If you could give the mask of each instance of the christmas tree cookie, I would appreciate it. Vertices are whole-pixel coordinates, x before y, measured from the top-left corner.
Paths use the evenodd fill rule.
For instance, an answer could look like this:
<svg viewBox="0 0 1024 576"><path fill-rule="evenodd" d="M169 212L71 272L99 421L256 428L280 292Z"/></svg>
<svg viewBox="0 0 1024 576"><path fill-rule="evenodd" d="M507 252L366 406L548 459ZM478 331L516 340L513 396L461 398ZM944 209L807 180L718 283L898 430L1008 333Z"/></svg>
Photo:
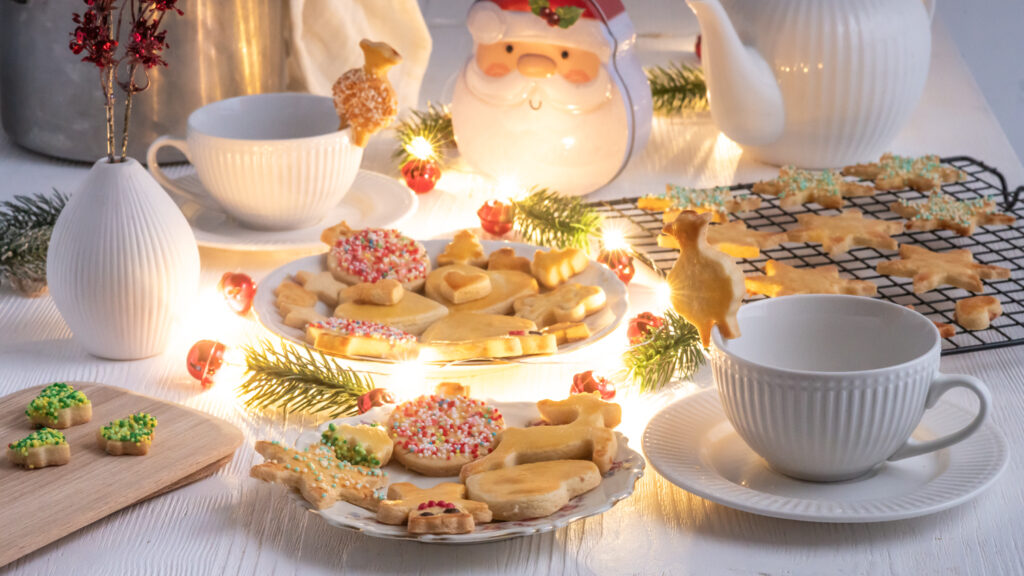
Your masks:
<svg viewBox="0 0 1024 576"><path fill-rule="evenodd" d="M7 458L13 464L28 469L40 468L67 464L70 460L70 448L63 434L56 430L44 427L33 432L23 439L8 445Z"/></svg>
<svg viewBox="0 0 1024 576"><path fill-rule="evenodd" d="M154 436L154 430L158 423L156 418L147 413L140 412L123 419L116 420L101 428L97 433L97 437L100 448L112 455L147 455Z"/></svg>
<svg viewBox="0 0 1024 576"><path fill-rule="evenodd" d="M90 421L92 416L92 407L91 403L83 392L76 390L70 385L65 383L54 383L44 388L35 399L30 402L25 412L32 424L59 429L64 429Z"/></svg>

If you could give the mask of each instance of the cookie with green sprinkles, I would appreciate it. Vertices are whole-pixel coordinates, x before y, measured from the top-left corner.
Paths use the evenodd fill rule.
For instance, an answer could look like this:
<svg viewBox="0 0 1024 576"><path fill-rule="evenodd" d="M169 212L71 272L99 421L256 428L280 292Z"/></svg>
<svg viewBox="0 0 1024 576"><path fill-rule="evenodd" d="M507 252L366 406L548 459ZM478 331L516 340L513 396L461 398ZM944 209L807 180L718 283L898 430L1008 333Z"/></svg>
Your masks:
<svg viewBox="0 0 1024 576"><path fill-rule="evenodd" d="M337 458L354 465L375 467L379 468L389 463L393 450L393 442L384 427L375 424L371 425L351 425L330 423L327 429L322 432L321 442L333 449Z"/></svg>
<svg viewBox="0 0 1024 576"><path fill-rule="evenodd" d="M876 193L873 187L845 180L840 173L834 170L827 170L819 172L810 172L790 166L783 166L777 179L756 183L751 190L755 193L779 197L779 205L783 208L795 208L807 203L814 202L825 208L840 209L846 204L844 198L871 196Z"/></svg>
<svg viewBox="0 0 1024 576"><path fill-rule="evenodd" d="M8 445L7 458L13 464L28 469L34 469L67 464L71 460L70 448L63 433L53 429L44 427L31 433L27 437Z"/></svg>
<svg viewBox="0 0 1024 576"><path fill-rule="evenodd" d="M92 404L82 391L74 389L70 384L59 382L45 387L29 404L25 412L31 423L36 425L59 429L64 429L80 424L89 422L92 417Z"/></svg>
<svg viewBox="0 0 1024 576"><path fill-rule="evenodd" d="M872 181L878 190L898 190L909 188L922 192L937 190L944 184L966 180L966 174L960 170L951 166L942 165L940 158L936 155L927 155L919 157L905 157L885 152L878 162L847 166L842 169L843 175Z"/></svg>
<svg viewBox="0 0 1024 576"><path fill-rule="evenodd" d="M97 437L99 446L109 454L117 456L122 455L147 455L152 444L155 428L158 423L156 418L147 413L139 412L122 419L116 420L98 430Z"/></svg>
<svg viewBox="0 0 1024 576"><path fill-rule="evenodd" d="M916 231L927 231L939 229L950 230L961 236L971 236L978 226L996 225L1000 226L1011 225L1016 221L1016 217L998 212L998 207L995 201L987 197L959 200L942 192L932 192L925 201L913 202L902 199L890 205L890 210L907 220L905 229Z"/></svg>

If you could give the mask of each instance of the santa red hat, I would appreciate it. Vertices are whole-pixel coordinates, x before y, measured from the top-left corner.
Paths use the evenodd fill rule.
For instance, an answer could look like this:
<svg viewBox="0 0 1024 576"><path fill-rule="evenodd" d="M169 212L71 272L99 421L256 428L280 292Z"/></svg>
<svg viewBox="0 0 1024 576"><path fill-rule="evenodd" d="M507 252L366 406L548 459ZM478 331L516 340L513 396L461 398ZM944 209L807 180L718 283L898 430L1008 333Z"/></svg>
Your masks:
<svg viewBox="0 0 1024 576"><path fill-rule="evenodd" d="M614 48L614 41L607 29L609 21L626 12L620 0L543 0L531 2L527 0L477 0L472 6L467 17L467 26L477 44L490 44L502 41L521 41L553 43L593 51L604 61L608 60ZM552 18L551 14L569 15L569 18Z"/></svg>

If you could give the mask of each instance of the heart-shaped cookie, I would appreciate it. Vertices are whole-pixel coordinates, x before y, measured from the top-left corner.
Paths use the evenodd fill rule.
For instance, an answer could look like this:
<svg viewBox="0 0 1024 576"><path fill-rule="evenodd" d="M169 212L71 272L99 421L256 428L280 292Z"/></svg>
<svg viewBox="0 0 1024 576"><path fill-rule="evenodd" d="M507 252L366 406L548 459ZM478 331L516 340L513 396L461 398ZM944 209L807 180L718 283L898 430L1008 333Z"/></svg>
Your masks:
<svg viewBox="0 0 1024 576"><path fill-rule="evenodd" d="M442 275L442 281L438 286L441 295L450 302L454 304L460 304L482 298L491 293L492 289L490 278L484 271L468 272L455 269L447 271Z"/></svg>
<svg viewBox="0 0 1024 576"><path fill-rule="evenodd" d="M471 266L456 264L437 268L428 274L425 289L426 296L445 305L453 312L476 312L486 314L509 314L512 310L512 303L518 298L538 292L538 282L531 276L521 272L509 270L492 270L485 271ZM492 289L490 293L479 299L456 304L445 298L441 291L445 275L454 269L466 274L484 273L489 277Z"/></svg>

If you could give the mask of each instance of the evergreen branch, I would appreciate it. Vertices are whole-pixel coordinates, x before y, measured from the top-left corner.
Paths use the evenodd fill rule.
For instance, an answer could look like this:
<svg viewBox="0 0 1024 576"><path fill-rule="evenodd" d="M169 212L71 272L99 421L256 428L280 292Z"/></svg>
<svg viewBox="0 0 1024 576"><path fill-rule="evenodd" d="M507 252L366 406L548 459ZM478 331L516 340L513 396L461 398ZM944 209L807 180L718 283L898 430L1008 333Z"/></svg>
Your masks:
<svg viewBox="0 0 1024 576"><path fill-rule="evenodd" d="M702 111L708 109L707 89L702 69L678 63L672 63L666 66L659 66L648 68L646 72L649 82L655 111L665 115L676 114L686 110Z"/></svg>
<svg viewBox="0 0 1024 576"><path fill-rule="evenodd" d="M683 379L690 378L706 361L699 333L695 327L671 309L665 313L665 325L651 332L646 340L630 348L624 355L624 363L627 369L626 377L637 383L641 392L650 392L658 390L676 378Z"/></svg>
<svg viewBox="0 0 1024 576"><path fill-rule="evenodd" d="M455 143L450 112L447 107L429 104L425 111L415 110L411 112L412 116L400 122L397 128L398 145L393 153L393 158L399 161L400 166L415 157L408 150L413 140L418 137L423 137L431 146L435 155L430 159L442 164L447 150L455 149Z"/></svg>
<svg viewBox="0 0 1024 576"><path fill-rule="evenodd" d="M13 200L0 203L0 273L16 289L26 296L38 296L46 290L46 258L53 227L68 198L55 189L51 195L36 194L32 196L15 196Z"/></svg>
<svg viewBox="0 0 1024 576"><path fill-rule="evenodd" d="M279 350L269 340L262 340L255 345L244 347L247 379L237 389L245 398L244 403L247 408L258 410L276 407L286 412L328 412L331 417L358 415L358 398L374 388L372 378L341 365L337 360L322 353L306 347L297 347L282 340Z"/></svg>
<svg viewBox="0 0 1024 576"><path fill-rule="evenodd" d="M525 199L511 201L515 209L514 226L526 242L561 249L574 247L589 251L591 238L598 235L602 220L594 208L582 202L579 198L562 196L551 190L534 188Z"/></svg>

